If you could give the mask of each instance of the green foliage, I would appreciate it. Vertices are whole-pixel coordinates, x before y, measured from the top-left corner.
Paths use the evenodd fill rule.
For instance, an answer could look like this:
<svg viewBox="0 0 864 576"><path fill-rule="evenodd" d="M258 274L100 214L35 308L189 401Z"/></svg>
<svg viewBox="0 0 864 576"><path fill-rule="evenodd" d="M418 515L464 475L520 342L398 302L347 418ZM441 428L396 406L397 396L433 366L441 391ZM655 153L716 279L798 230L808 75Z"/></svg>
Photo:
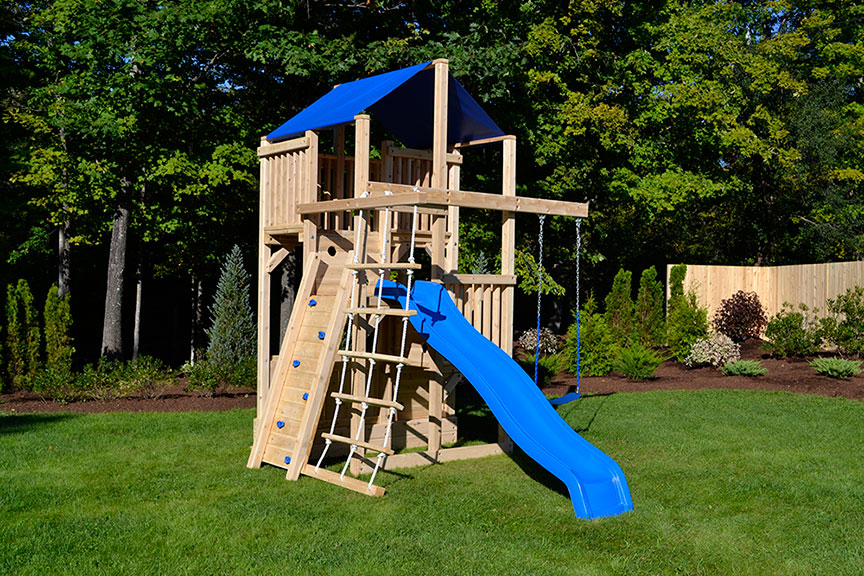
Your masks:
<svg viewBox="0 0 864 576"><path fill-rule="evenodd" d="M827 308L830 315L823 320L824 339L836 347L842 355L864 356L864 287L857 286L849 289L835 299L827 300Z"/></svg>
<svg viewBox="0 0 864 576"><path fill-rule="evenodd" d="M566 361L564 355L560 354L551 354L549 355L541 355L537 364L538 386L542 388L551 385L553 378L565 370ZM535 354L526 354L524 358L519 360L520 364L532 380L534 379L535 363Z"/></svg>
<svg viewBox="0 0 864 576"><path fill-rule="evenodd" d="M214 301L210 310L211 320L211 327L206 331L209 339L205 363L229 384L239 385L247 379L238 370L242 372L241 365L248 362L250 358L255 358L256 348L256 326L249 299L250 277L243 265L242 255L239 247L235 245L227 257L223 266Z"/></svg>
<svg viewBox="0 0 864 576"><path fill-rule="evenodd" d="M671 299L666 324L666 337L670 352L677 361L684 362L690 352L691 348L696 341L707 336L708 332L707 309L699 306L696 294L689 292Z"/></svg>
<svg viewBox="0 0 864 576"><path fill-rule="evenodd" d="M9 352L8 373L13 385L20 388L29 387L29 381L41 369L41 333L38 320L38 315L28 283L24 279L20 279L16 285L7 285L6 315L7 323L7 344Z"/></svg>
<svg viewBox="0 0 864 576"><path fill-rule="evenodd" d="M758 338L767 321L765 312L757 294L754 292L746 293L740 290L731 297L723 300L714 315L713 326L715 330L728 336L735 342L741 342L749 338Z"/></svg>
<svg viewBox="0 0 864 576"><path fill-rule="evenodd" d="M861 362L840 358L817 358L808 364L819 374L833 378L841 379L845 379L861 373Z"/></svg>
<svg viewBox="0 0 864 576"><path fill-rule="evenodd" d="M816 317L811 315L808 307L802 303L797 310L789 303L784 303L782 309L768 321L765 333L767 340L762 347L769 353L778 356L804 356L816 354L821 350L823 335L822 325ZM819 310L813 310L814 315Z"/></svg>
<svg viewBox="0 0 864 576"><path fill-rule="evenodd" d="M635 343L619 350L613 365L614 370L631 380L637 381L653 379L657 369L664 360L656 351Z"/></svg>
<svg viewBox="0 0 864 576"><path fill-rule="evenodd" d="M579 356L579 368L581 375L600 376L608 374L611 370L618 346L614 337L608 327L603 315L596 311L596 302L593 297L589 298L579 316L568 328L565 344L562 353L567 371L573 374L577 373L577 326L579 330L579 341L581 352Z"/></svg>
<svg viewBox="0 0 864 576"><path fill-rule="evenodd" d="M614 279L611 290L605 299L605 308L604 319L608 328L619 346L626 346L633 336L634 330L634 309L631 294L631 272L620 268Z"/></svg>
<svg viewBox="0 0 864 576"><path fill-rule="evenodd" d="M719 367L729 363L737 362L740 358L740 346L730 338L724 334L718 333L711 333L706 337L697 339L693 344L687 356L684 360L684 364L690 367L706 365L710 365L714 367Z"/></svg>
<svg viewBox="0 0 864 576"><path fill-rule="evenodd" d="M540 274L539 266L533 255L527 252L520 250L516 250L515 255L515 269L519 282L518 287L523 293L530 294L536 294L538 285L538 274ZM566 290L549 274L547 266L545 264L542 273L542 293L546 295L562 296Z"/></svg>
<svg viewBox="0 0 864 576"><path fill-rule="evenodd" d="M70 297L68 293L63 299L59 298L57 285L53 285L49 290L44 307L46 365L69 372L72 368L72 359L75 352L71 335L72 320L70 304Z"/></svg>
<svg viewBox="0 0 864 576"><path fill-rule="evenodd" d="M756 360L740 360L733 362L729 362L723 365L720 369L724 376L738 376L757 377L765 375L768 370L761 366L761 362Z"/></svg>
<svg viewBox="0 0 864 576"><path fill-rule="evenodd" d="M686 264L679 264L674 266L670 269L668 281L670 294L670 301L674 298L683 296L684 292L683 284L686 277L687 269Z"/></svg>
<svg viewBox="0 0 864 576"><path fill-rule="evenodd" d="M49 364L32 378L32 390L42 397L64 403L83 400L108 401L131 395L139 395L145 398L157 398L163 395L165 390L174 382L173 376L160 360L146 356L139 356L136 360L127 362L102 358L94 364L85 365L81 373L76 373L61 366Z"/></svg>
<svg viewBox="0 0 864 576"><path fill-rule="evenodd" d="M657 280L657 273L655 267L651 266L643 271L641 275L637 297L634 308L634 321L636 337L641 345L657 348L663 346L665 339L665 324L663 284Z"/></svg>

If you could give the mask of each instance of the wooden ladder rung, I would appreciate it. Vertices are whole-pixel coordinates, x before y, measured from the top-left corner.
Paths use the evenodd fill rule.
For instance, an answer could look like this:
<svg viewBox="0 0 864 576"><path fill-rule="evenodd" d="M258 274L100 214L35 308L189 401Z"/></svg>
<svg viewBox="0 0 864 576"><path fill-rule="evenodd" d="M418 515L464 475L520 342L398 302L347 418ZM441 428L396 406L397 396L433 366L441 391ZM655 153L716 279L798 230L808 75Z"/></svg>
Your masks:
<svg viewBox="0 0 864 576"><path fill-rule="evenodd" d="M368 262L366 263L352 263L347 265L346 268L353 270L375 270L379 269L388 270L408 270L406 269L419 270L422 266L418 263L383 263L385 264Z"/></svg>
<svg viewBox="0 0 864 576"><path fill-rule="evenodd" d="M356 314L363 314L389 316L409 317L417 314L415 310L406 310L399 308L381 307L383 308L361 307L357 307L353 308L347 308L345 313Z"/></svg>
<svg viewBox="0 0 864 576"><path fill-rule="evenodd" d="M395 408L400 411L404 410L404 406L399 402L375 398L347 394L336 392L331 393L331 397L340 399L356 403L362 403L364 402L369 405L391 408Z"/></svg>
<svg viewBox="0 0 864 576"><path fill-rule="evenodd" d="M328 433L322 433L322 438L331 440L331 441L345 444L352 445L388 455L388 456L394 454L393 450L385 447L358 440L355 440L351 438Z"/></svg>
<svg viewBox="0 0 864 576"><path fill-rule="evenodd" d="M340 479L340 474L323 468L315 469L315 465L305 464L301 471L304 475L322 480L360 493L378 497L383 496L385 492L385 488L373 484L370 490L368 483L346 475Z"/></svg>
<svg viewBox="0 0 864 576"><path fill-rule="evenodd" d="M339 350L338 354L344 357L353 358L370 359L381 362L400 363L407 366L422 367L422 364L416 362L404 357L383 354L364 352L358 352L346 350Z"/></svg>

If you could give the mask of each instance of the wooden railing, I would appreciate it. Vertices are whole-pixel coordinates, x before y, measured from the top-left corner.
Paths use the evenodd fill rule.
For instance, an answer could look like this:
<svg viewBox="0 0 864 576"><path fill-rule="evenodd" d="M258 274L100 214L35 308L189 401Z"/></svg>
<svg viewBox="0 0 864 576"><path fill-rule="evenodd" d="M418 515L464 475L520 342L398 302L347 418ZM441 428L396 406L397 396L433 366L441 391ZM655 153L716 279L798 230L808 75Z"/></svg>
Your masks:
<svg viewBox="0 0 864 576"><path fill-rule="evenodd" d="M305 136L291 140L274 144L265 143L257 150L260 162L261 194L261 222L264 229L292 230L302 228L302 219L296 212L295 208L298 203L314 201L315 197L312 192L316 184L318 156L317 152L318 142L314 132L307 132Z"/></svg>
<svg viewBox="0 0 864 576"><path fill-rule="evenodd" d="M507 275L464 274L444 275L444 283L457 307L466 319L484 336L508 353L512 353L512 308L507 304L513 300L508 297L508 290L511 294L516 282L516 276Z"/></svg>

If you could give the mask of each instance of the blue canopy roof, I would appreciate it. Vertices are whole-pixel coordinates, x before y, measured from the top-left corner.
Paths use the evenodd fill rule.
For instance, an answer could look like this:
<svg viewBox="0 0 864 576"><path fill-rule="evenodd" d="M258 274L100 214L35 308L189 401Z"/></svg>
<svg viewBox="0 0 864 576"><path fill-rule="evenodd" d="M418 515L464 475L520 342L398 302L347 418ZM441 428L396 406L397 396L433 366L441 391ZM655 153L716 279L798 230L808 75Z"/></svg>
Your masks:
<svg viewBox="0 0 864 576"><path fill-rule="evenodd" d="M366 110L373 115L400 141L407 147L423 149L431 147L433 138L434 70L428 67L431 61L410 67L339 85L269 134L266 138L272 142L284 140L310 130L320 129L353 122L354 116ZM448 79L448 122L447 139L449 144L505 135L502 131L452 75Z"/></svg>

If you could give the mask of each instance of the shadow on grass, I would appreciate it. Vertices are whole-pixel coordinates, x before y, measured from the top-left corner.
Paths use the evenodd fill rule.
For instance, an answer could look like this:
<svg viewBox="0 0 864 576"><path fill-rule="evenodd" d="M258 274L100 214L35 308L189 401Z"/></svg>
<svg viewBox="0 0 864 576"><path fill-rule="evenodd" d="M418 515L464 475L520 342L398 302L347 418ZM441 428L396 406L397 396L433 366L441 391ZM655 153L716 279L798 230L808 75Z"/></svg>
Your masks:
<svg viewBox="0 0 864 576"><path fill-rule="evenodd" d="M75 416L63 412L58 414L22 414L18 415L0 414L0 434L14 434L30 432L41 426L62 421Z"/></svg>
<svg viewBox="0 0 864 576"><path fill-rule="evenodd" d="M581 433L589 432L592 425L600 411L609 398L616 393L612 392L610 393L586 395L576 401L584 404L589 403L594 405L590 416L587 422L584 426L578 428L574 427L574 430L578 433L583 434Z"/></svg>

